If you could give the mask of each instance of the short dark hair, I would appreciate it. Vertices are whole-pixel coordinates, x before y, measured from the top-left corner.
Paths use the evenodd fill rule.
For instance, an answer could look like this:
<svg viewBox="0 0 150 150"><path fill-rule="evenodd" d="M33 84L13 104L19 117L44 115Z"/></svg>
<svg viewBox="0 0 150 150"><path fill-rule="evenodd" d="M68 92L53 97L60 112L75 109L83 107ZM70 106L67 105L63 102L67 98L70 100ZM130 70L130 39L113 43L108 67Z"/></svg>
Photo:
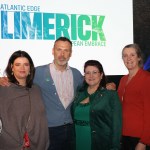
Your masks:
<svg viewBox="0 0 150 150"><path fill-rule="evenodd" d="M19 51L16 51L10 56L7 66L5 70L7 76L10 82L17 84L19 84L19 83L15 77L12 73L12 65L16 59L20 57L24 57L28 59L30 66L30 73L27 77L26 83L26 87L31 88L32 84L33 84L33 80L35 72L35 69L34 64L31 58L27 52L21 50L17 50Z"/></svg>
<svg viewBox="0 0 150 150"><path fill-rule="evenodd" d="M64 41L65 42L66 41L70 43L70 44L72 48L72 42L69 38L65 37L60 37L57 39L56 40L54 43L54 45L55 47L55 43L58 41Z"/></svg>

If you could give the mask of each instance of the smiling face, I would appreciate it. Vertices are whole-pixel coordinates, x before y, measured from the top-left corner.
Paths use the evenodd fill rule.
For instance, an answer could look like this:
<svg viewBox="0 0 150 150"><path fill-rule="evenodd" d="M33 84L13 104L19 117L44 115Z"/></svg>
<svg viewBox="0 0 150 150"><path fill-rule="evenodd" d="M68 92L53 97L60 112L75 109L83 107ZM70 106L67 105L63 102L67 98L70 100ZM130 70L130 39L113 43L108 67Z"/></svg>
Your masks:
<svg viewBox="0 0 150 150"><path fill-rule="evenodd" d="M99 72L98 68L95 66L87 66L85 69L85 80L88 85L93 87L98 88L102 78L103 74Z"/></svg>
<svg viewBox="0 0 150 150"><path fill-rule="evenodd" d="M57 41L55 44L55 45L52 52L54 56L54 62L56 66L58 69L65 68L71 56L72 51L72 47L70 43L67 41Z"/></svg>
<svg viewBox="0 0 150 150"><path fill-rule="evenodd" d="M133 47L129 48L125 48L122 53L122 56L124 63L128 70L134 70L139 68L139 63L141 59L142 58L139 58L135 49L136 48L131 48Z"/></svg>
<svg viewBox="0 0 150 150"><path fill-rule="evenodd" d="M30 71L30 67L29 60L27 58L23 57L17 57L19 58L15 59L13 64L12 65L12 71L15 77L20 84L20 85L24 85L26 82L27 76L29 75Z"/></svg>

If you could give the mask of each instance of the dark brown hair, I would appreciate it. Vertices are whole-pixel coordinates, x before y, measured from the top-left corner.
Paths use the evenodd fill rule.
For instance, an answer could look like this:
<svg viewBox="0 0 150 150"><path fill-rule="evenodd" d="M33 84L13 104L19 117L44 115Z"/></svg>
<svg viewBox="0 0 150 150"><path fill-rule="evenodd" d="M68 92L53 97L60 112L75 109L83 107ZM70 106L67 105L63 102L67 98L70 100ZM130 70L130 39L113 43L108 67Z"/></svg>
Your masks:
<svg viewBox="0 0 150 150"><path fill-rule="evenodd" d="M35 70L34 64L31 58L28 53L24 51L19 50L17 51L16 51L10 56L7 66L5 70L7 76L10 82L17 84L19 84L19 83L15 77L12 73L12 66L15 60L20 57L24 57L28 59L30 66L30 73L27 77L26 83L26 87L31 88L31 87L33 83L33 81Z"/></svg>
<svg viewBox="0 0 150 150"><path fill-rule="evenodd" d="M104 72L102 64L98 61L96 60L89 60L85 62L84 67L84 72L85 74L85 69L89 66L93 66L97 68L101 74L102 73L103 73L103 77L99 86L99 88L102 87L106 87L107 80Z"/></svg>

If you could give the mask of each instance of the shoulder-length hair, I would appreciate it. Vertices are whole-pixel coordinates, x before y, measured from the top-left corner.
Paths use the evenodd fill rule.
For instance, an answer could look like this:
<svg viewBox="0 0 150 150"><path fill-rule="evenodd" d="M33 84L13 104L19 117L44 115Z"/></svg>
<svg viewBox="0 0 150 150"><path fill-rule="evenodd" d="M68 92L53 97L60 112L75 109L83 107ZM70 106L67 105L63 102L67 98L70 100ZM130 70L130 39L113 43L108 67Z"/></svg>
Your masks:
<svg viewBox="0 0 150 150"><path fill-rule="evenodd" d="M24 51L19 50L17 51L16 51L10 56L7 66L5 70L5 72L10 82L17 84L19 84L19 83L15 77L12 72L12 66L15 60L20 57L24 57L28 59L30 67L30 73L27 77L26 82L26 87L31 88L33 83L34 73L35 75L35 69L34 64L31 58L28 53Z"/></svg>

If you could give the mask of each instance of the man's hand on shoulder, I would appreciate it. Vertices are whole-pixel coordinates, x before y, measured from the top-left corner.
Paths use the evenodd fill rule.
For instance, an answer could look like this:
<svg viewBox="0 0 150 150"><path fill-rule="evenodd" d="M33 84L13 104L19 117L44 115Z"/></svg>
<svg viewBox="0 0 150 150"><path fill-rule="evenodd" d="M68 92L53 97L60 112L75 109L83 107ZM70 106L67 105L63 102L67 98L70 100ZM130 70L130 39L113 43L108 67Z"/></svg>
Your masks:
<svg viewBox="0 0 150 150"><path fill-rule="evenodd" d="M6 77L0 77L0 86L9 86L11 84L8 82L8 78Z"/></svg>
<svg viewBox="0 0 150 150"><path fill-rule="evenodd" d="M107 89L110 90L116 90L116 84L113 82L109 83L107 83L106 86Z"/></svg>

